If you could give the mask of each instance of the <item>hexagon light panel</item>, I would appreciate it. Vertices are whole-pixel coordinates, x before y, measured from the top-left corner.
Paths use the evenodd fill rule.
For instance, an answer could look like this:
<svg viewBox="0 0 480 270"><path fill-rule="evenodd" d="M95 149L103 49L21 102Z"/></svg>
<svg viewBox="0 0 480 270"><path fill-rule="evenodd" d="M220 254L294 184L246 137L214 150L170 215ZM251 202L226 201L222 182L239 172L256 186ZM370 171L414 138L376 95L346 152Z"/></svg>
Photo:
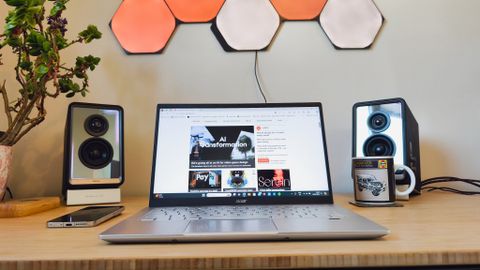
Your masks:
<svg viewBox="0 0 480 270"><path fill-rule="evenodd" d="M327 1L328 0L271 0L271 2L282 18L286 20L311 20L319 16Z"/></svg>
<svg viewBox="0 0 480 270"><path fill-rule="evenodd" d="M110 26L115 36L123 49L129 53L155 53L160 52L164 49L176 26L176 22L174 17L164 0L124 0L120 5L110 22Z"/></svg>
<svg viewBox="0 0 480 270"><path fill-rule="evenodd" d="M336 48L343 49L361 49L370 47L374 41L383 23L383 16L372 0L329 0L326 4L319 18L320 24L330 40Z"/></svg>
<svg viewBox="0 0 480 270"><path fill-rule="evenodd" d="M179 20L187 23L208 22L214 19L217 14L222 6L225 0L165 0L168 6L171 10L175 17Z"/></svg>
<svg viewBox="0 0 480 270"><path fill-rule="evenodd" d="M230 49L240 51L262 50L268 47L276 33L280 23L280 17L272 5L269 0L226 0L224 4L220 10L212 27L213 32L226 51Z"/></svg>

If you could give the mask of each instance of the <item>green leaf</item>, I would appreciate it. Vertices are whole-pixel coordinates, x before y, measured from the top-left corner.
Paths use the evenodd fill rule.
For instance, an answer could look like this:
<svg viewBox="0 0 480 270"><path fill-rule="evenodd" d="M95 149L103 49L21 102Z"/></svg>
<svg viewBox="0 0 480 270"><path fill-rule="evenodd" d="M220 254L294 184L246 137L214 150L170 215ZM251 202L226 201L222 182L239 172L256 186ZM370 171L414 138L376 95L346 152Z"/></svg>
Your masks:
<svg viewBox="0 0 480 270"><path fill-rule="evenodd" d="M93 56L91 55L87 55L89 56L81 57L77 57L76 60L76 65L75 69L79 69L84 70L82 69L88 68L93 71L95 69L96 65L98 65L101 59L98 57Z"/></svg>
<svg viewBox="0 0 480 270"><path fill-rule="evenodd" d="M74 74L75 76L76 77L80 79L83 79L85 77L84 72L85 71L79 70L75 70Z"/></svg>
<svg viewBox="0 0 480 270"><path fill-rule="evenodd" d="M42 44L42 50L43 52L47 52L51 50L52 47L50 41L44 41Z"/></svg>
<svg viewBox="0 0 480 270"><path fill-rule="evenodd" d="M60 79L59 80L59 84L60 90L62 93L66 93L71 90L71 84L73 84L73 83L70 79L62 78Z"/></svg>
<svg viewBox="0 0 480 270"><path fill-rule="evenodd" d="M45 42L50 43L46 39L41 33L34 31L27 36L26 41L29 48L29 54L33 56L38 56L43 52L45 47L49 48L48 47L47 45L43 46Z"/></svg>
<svg viewBox="0 0 480 270"><path fill-rule="evenodd" d="M98 65L101 59L99 57L95 57L91 55L89 55L85 57L86 62L87 62L90 69L91 70L93 71L95 69L96 65Z"/></svg>
<svg viewBox="0 0 480 270"><path fill-rule="evenodd" d="M7 39L7 44L12 47L21 47L22 45L22 40L20 38L16 37L12 37L12 38Z"/></svg>
<svg viewBox="0 0 480 270"><path fill-rule="evenodd" d="M36 17L43 17L44 12L43 8L44 0L5 0L6 3L12 6L15 6L15 9L9 11L8 15L5 20L5 30L4 34L8 36L12 34L18 34L13 30L20 28L24 31L31 30L36 26Z"/></svg>
<svg viewBox="0 0 480 270"><path fill-rule="evenodd" d="M76 60L76 67L80 67L84 65L86 61L85 58L86 57L77 57Z"/></svg>
<svg viewBox="0 0 480 270"><path fill-rule="evenodd" d="M76 83L74 83L72 89L74 92L79 92L80 90L80 86Z"/></svg>
<svg viewBox="0 0 480 270"><path fill-rule="evenodd" d="M16 6L14 7L22 6L26 5L28 1L26 0L5 0L5 3L10 6Z"/></svg>
<svg viewBox="0 0 480 270"><path fill-rule="evenodd" d="M55 2L50 12L50 16L54 17L59 16L60 16L62 11L66 9L65 3L62 1L55 1Z"/></svg>
<svg viewBox="0 0 480 270"><path fill-rule="evenodd" d="M27 0L27 1L29 4L29 6L43 6L45 2L45 0Z"/></svg>
<svg viewBox="0 0 480 270"><path fill-rule="evenodd" d="M20 68L27 71L30 71L32 67L33 63L29 61L21 61L19 65Z"/></svg>
<svg viewBox="0 0 480 270"><path fill-rule="evenodd" d="M55 36L55 40L58 50L61 50L68 46L67 41L60 33L56 33Z"/></svg>
<svg viewBox="0 0 480 270"><path fill-rule="evenodd" d="M79 33L79 37L80 37L86 42L84 43L88 43L95 39L99 39L102 37L102 33L98 30L96 26L92 25L89 25L86 30L83 31Z"/></svg>
<svg viewBox="0 0 480 270"><path fill-rule="evenodd" d="M19 26L18 18L16 12L14 11L10 11L5 19L5 21L6 23L4 27L5 31L4 34L8 36L10 36L12 31L17 27Z"/></svg>
<svg viewBox="0 0 480 270"><path fill-rule="evenodd" d="M48 51L47 55L47 59L50 59L52 63L53 62L57 62L59 57L59 55L53 50L49 50L51 51Z"/></svg>
<svg viewBox="0 0 480 270"><path fill-rule="evenodd" d="M75 96L75 92L71 92L67 94L66 95L67 98L71 98Z"/></svg>
<svg viewBox="0 0 480 270"><path fill-rule="evenodd" d="M21 6L22 7L17 7L15 10L15 14L12 19L16 22L18 26L26 26L33 27L36 25L35 16L42 11L39 8L35 7Z"/></svg>
<svg viewBox="0 0 480 270"><path fill-rule="evenodd" d="M43 77L44 75L48 73L49 69L46 65L42 64L40 64L40 65L36 67L35 72L38 76L39 77Z"/></svg>
<svg viewBox="0 0 480 270"><path fill-rule="evenodd" d="M24 20L26 24L33 28L34 26L35 28L37 24L36 17L37 16L42 13L42 6L32 6L34 7L29 7L25 9Z"/></svg>
<svg viewBox="0 0 480 270"><path fill-rule="evenodd" d="M21 25L21 19L18 15L16 10L10 10L5 20L6 24L5 26L5 30L11 30Z"/></svg>
<svg viewBox="0 0 480 270"><path fill-rule="evenodd" d="M10 35L10 32L18 26L18 24L14 21L7 21L5 25L5 30L6 30L5 34Z"/></svg>
<svg viewBox="0 0 480 270"><path fill-rule="evenodd" d="M25 91L26 89L27 93L31 94L34 93L35 89L35 86L30 82L31 83L27 83L26 87L25 85Z"/></svg>

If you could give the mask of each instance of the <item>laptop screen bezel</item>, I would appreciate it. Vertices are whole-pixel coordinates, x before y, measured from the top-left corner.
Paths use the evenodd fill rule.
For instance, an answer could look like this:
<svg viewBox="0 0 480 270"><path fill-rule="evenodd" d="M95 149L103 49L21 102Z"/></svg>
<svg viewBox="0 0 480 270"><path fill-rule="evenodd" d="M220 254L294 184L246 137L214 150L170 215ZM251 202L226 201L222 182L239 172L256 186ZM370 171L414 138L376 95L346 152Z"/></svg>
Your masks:
<svg viewBox="0 0 480 270"><path fill-rule="evenodd" d="M156 110L156 117L153 153L150 190L149 207L177 206L193 206L216 205L251 205L290 204L333 204L333 197L327 147L326 143L325 126L321 102L307 102L305 103L264 103L224 104L158 104ZM321 196L264 197L232 198L234 197L220 198L157 198L154 193L156 160L157 154L157 141L159 129L159 114L161 109L187 109L232 108L276 108L274 107L283 108L314 107L319 108L321 126L325 159L326 172L328 184L328 194Z"/></svg>

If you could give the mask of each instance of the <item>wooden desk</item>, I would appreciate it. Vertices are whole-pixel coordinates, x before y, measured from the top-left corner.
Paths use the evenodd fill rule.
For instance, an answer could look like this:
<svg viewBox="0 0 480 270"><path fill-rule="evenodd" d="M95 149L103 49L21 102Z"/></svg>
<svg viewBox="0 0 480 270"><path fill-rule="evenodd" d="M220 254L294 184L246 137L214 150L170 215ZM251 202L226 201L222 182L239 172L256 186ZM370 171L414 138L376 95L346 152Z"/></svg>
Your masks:
<svg viewBox="0 0 480 270"><path fill-rule="evenodd" d="M335 196L336 202L361 214L391 229L391 234L380 240L358 241L315 241L281 242L217 243L112 245L98 239L99 233L136 212L147 205L147 198L128 198L123 201L126 206L124 214L95 228L46 229L46 221L81 207L64 207L28 217L11 219L0 219L0 269L134 269L163 268L168 269L265 268L356 267L391 266L449 265L480 264L480 196L465 196L439 192L423 194L405 203L405 207L397 208L358 208L347 203L352 196Z"/></svg>

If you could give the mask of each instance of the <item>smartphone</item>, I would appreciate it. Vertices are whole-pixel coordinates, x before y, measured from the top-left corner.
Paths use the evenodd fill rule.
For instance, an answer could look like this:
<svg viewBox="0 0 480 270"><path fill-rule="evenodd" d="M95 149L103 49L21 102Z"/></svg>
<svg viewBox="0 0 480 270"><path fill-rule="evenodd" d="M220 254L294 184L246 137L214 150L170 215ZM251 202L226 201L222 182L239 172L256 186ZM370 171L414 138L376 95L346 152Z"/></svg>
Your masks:
<svg viewBox="0 0 480 270"><path fill-rule="evenodd" d="M47 228L83 227L92 227L97 225L103 222L120 214L124 210L124 206L89 206L65 215L59 217L54 219L47 222Z"/></svg>

